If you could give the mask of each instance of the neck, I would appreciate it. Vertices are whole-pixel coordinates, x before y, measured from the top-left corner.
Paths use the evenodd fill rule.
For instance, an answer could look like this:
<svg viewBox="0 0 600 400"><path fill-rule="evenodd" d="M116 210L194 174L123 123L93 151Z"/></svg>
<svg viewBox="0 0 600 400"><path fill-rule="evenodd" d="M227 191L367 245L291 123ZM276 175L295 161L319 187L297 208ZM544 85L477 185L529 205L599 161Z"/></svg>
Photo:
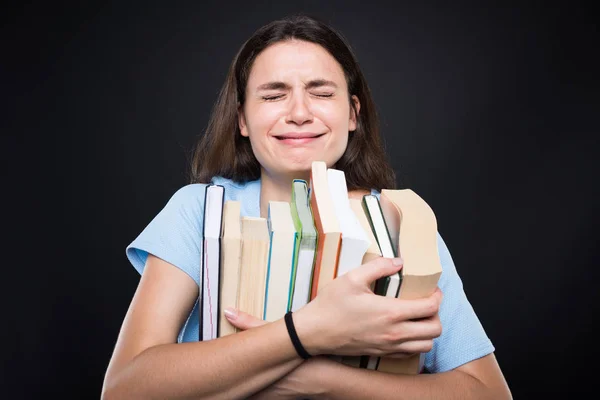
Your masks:
<svg viewBox="0 0 600 400"><path fill-rule="evenodd" d="M274 176L269 174L263 169L261 173L260 211L260 216L267 219L268 213L268 207L269 201L280 201L291 202L292 184L293 179L304 179L307 183L309 182L310 172L307 171L306 173L292 176L282 175L284 176Z"/></svg>

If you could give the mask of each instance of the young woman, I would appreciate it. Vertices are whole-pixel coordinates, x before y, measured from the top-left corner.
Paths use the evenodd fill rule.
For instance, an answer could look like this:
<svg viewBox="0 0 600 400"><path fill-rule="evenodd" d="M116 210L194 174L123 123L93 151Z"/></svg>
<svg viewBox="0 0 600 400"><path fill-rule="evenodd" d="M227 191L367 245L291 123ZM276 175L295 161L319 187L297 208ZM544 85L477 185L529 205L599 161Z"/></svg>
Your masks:
<svg viewBox="0 0 600 400"><path fill-rule="evenodd" d="M463 291L462 284L444 241L438 236L443 272L439 284L440 289L429 298L408 301L378 296L369 291L370 282L400 270L402 259L378 259L347 273L322 289L316 298L291 316L300 343L311 356L307 360L299 356L283 319L268 324L231 308L225 311L230 322L244 331L207 342L198 342L198 296L204 190L209 181L225 186L226 199L242 201L242 215L265 217L269 200L290 201L292 178L308 179L312 161L319 160L344 171L351 196L395 187L394 174L382 149L375 110L368 86L349 47L335 30L309 17L296 17L273 22L261 28L244 44L233 61L207 129L198 146L193 165L193 182L180 189L126 250L128 258L142 276L123 323L105 378L103 390L104 399L197 398L373 398L497 399L510 398L510 393L493 353L493 348ZM408 376L351 368L323 355L381 355L400 357L419 352L426 353L425 366L430 373Z"/></svg>

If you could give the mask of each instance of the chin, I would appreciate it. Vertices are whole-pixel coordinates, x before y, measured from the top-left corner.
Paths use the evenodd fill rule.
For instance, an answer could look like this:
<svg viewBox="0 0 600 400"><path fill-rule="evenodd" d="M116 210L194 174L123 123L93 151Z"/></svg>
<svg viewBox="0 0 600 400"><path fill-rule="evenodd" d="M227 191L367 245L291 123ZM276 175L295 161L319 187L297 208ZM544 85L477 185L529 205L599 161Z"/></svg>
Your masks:
<svg viewBox="0 0 600 400"><path fill-rule="evenodd" d="M289 177L291 179L303 179L308 180L311 172L313 161L325 161L328 167L333 167L335 164L335 160L332 160L331 157L325 157L321 155L316 156L303 154L304 155L287 155L287 157L282 157L281 160L276 160L272 159L270 165L269 170L276 175Z"/></svg>
<svg viewBox="0 0 600 400"><path fill-rule="evenodd" d="M312 167L312 162L316 160L320 160L320 157L308 156L304 154L300 156L289 155L280 161L283 164L280 164L280 170L283 171L293 172L310 171Z"/></svg>
<svg viewBox="0 0 600 400"><path fill-rule="evenodd" d="M264 171L273 178L277 177L277 179L301 179L308 180L310 175L312 165L312 161L304 163L289 163L289 162L284 165L274 165L272 164Z"/></svg>
<svg viewBox="0 0 600 400"><path fill-rule="evenodd" d="M282 170L283 173L289 176L293 179L307 179L310 174L312 165L312 161L305 164L298 164L287 166L286 170Z"/></svg>

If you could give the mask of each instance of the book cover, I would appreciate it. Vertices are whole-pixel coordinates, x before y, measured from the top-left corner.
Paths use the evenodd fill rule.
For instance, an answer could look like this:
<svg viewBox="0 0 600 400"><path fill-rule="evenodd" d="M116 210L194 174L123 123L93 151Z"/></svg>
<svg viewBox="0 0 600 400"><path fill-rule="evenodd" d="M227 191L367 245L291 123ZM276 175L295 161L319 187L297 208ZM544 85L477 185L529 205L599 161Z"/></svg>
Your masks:
<svg viewBox="0 0 600 400"><path fill-rule="evenodd" d="M320 288L328 284L336 277L339 255L341 248L341 231L334 210L334 206L330 196L327 178L327 168L325 162L321 161L313 161L310 176L310 203L313 214L315 226L317 230L317 248L311 292L311 300L315 298Z"/></svg>
<svg viewBox="0 0 600 400"><path fill-rule="evenodd" d="M373 195L364 195L362 203L365 216L370 226L382 256L388 258L394 258L397 254L392 241L378 198ZM375 284L373 290L375 294L392 297L398 296L402 280L402 269L399 272L391 276L378 279ZM361 367L373 370L378 369L381 358L373 356L366 356L361 359Z"/></svg>
<svg viewBox="0 0 600 400"><path fill-rule="evenodd" d="M250 217L242 217L242 252L240 268L240 276L237 308L241 311L248 313L256 318L263 319L264 311L264 301L266 289L266 281L270 240L266 218Z"/></svg>
<svg viewBox="0 0 600 400"><path fill-rule="evenodd" d="M402 283L397 297L401 299L416 299L430 296L436 290L442 270L438 249L437 234L437 221L433 210L420 196L410 189L394 190L383 189L381 193L381 208L397 253L403 259L404 263L402 270ZM418 354L407 359L381 358L377 370L393 373L417 374L422 371L424 354Z"/></svg>
<svg viewBox="0 0 600 400"><path fill-rule="evenodd" d="M295 312L310 301L311 286L313 278L315 258L317 242L317 234L311 209L309 200L308 185L305 180L295 179L292 184L292 200L290 205L292 218L295 228L298 233L296 244L294 251L293 278L291 292L291 301L287 309Z"/></svg>
<svg viewBox="0 0 600 400"><path fill-rule="evenodd" d="M338 262L336 276L340 276L362 265L362 261L365 254L371 244L365 231L358 220L350 205L344 171L330 168L327 171L327 178L330 195L333 203L335 215L338 222L341 233L341 247Z"/></svg>
<svg viewBox="0 0 600 400"><path fill-rule="evenodd" d="M225 336L239 331L227 319L222 311L228 307L236 307L237 303L240 274L241 250L242 243L241 236L241 203L238 201L227 200L224 205L221 244L221 275L220 284L219 313L219 337Z"/></svg>
<svg viewBox="0 0 600 400"><path fill-rule="evenodd" d="M363 258L362 263L363 264L367 263L377 258L382 256L381 250L380 250L370 222L366 214L362 204L362 200L351 198L349 200L352 209L357 219L363 228L369 240L370 244Z"/></svg>
<svg viewBox="0 0 600 400"><path fill-rule="evenodd" d="M283 318L287 311L292 298L291 294L293 275L294 256L298 234L293 222L289 203L280 201L270 201L268 208L268 226L270 238L269 257L267 271L264 312L264 320L271 322Z"/></svg>
<svg viewBox="0 0 600 400"><path fill-rule="evenodd" d="M380 250L382 256L388 258L393 258L397 256L397 252L389 232L389 228L384 217L379 200L376 195L364 195L362 203L364 212ZM392 279L399 281L394 283L394 287L399 286L402 280L402 270L391 277L385 277L380 279L375 283L374 292L380 295L387 295L390 283ZM397 297L397 291L388 293L390 296Z"/></svg>
<svg viewBox="0 0 600 400"><path fill-rule="evenodd" d="M219 334L219 297L221 238L222 222L224 198L224 187L219 185L210 184L205 188L204 217L202 248L199 302L199 341L211 340L217 338Z"/></svg>

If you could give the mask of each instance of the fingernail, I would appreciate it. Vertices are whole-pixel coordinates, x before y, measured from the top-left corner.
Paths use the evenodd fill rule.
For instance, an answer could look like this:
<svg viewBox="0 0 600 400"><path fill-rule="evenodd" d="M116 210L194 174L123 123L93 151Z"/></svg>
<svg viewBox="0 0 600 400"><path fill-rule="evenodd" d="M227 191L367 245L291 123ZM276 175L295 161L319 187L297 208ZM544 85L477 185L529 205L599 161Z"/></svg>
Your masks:
<svg viewBox="0 0 600 400"><path fill-rule="evenodd" d="M236 309L232 308L226 308L224 311L225 316L229 319L231 320L235 320L237 318L238 314Z"/></svg>
<svg viewBox="0 0 600 400"><path fill-rule="evenodd" d="M392 259L392 262L394 266L398 266L403 265L403 259L401 257L397 257Z"/></svg>

